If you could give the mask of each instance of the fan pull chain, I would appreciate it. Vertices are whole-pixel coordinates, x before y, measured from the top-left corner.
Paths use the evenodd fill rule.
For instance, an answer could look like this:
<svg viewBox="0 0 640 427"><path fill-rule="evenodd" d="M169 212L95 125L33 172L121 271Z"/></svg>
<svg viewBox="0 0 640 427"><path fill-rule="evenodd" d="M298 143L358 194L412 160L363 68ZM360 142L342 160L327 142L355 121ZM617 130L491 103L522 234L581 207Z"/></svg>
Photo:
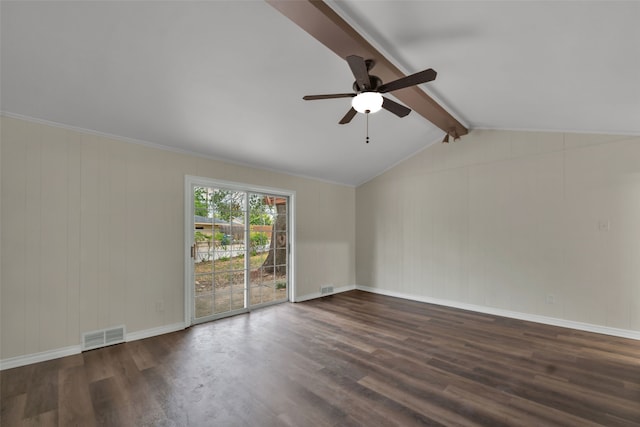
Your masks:
<svg viewBox="0 0 640 427"><path fill-rule="evenodd" d="M369 141L369 137L368 133L369 127L369 115L368 110L365 115L366 117L366 142L368 145Z"/></svg>

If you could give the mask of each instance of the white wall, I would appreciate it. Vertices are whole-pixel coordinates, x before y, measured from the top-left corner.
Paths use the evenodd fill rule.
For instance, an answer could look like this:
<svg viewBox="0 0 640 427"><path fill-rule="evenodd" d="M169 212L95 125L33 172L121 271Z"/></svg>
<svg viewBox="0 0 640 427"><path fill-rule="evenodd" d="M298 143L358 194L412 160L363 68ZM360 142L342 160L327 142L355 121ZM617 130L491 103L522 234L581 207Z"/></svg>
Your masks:
<svg viewBox="0 0 640 427"><path fill-rule="evenodd" d="M358 285L380 292L502 310L640 332L640 137L497 131L474 131L455 143L434 145L356 189L356 278ZM599 229L609 223L609 231Z"/></svg>
<svg viewBox="0 0 640 427"><path fill-rule="evenodd" d="M184 176L193 175L296 191L296 272L297 298L316 293L323 284L346 286L355 284L355 188L244 167L11 118L1 119L1 198L2 256L0 281L1 321L0 360L79 345L81 332L125 324L128 332L142 331L180 323L184 318L183 250L184 246ZM164 312L156 311L155 302L164 300Z"/></svg>
<svg viewBox="0 0 640 427"><path fill-rule="evenodd" d="M471 304L640 332L640 138L594 135L476 131L454 143L433 145L391 170L356 189L147 147L79 132L3 117L0 122L1 191L0 360L78 345L81 332L125 323L130 333L183 322L183 190L185 174L297 191L297 299L317 293L320 285L348 286L357 283L378 291ZM165 311L157 313L154 302L164 300ZM599 222L610 222L610 231L599 230ZM546 303L547 295L554 295L555 304Z"/></svg>

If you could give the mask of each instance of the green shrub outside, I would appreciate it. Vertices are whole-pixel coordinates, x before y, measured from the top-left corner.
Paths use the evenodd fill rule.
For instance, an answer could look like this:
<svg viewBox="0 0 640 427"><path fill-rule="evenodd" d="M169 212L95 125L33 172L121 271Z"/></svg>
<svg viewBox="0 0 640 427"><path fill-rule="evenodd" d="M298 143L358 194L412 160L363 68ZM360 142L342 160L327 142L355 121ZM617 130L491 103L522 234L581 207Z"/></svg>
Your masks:
<svg viewBox="0 0 640 427"><path fill-rule="evenodd" d="M250 232L250 241L251 255L253 256L257 255L257 247L266 245L268 242L268 237L267 233L263 232Z"/></svg>

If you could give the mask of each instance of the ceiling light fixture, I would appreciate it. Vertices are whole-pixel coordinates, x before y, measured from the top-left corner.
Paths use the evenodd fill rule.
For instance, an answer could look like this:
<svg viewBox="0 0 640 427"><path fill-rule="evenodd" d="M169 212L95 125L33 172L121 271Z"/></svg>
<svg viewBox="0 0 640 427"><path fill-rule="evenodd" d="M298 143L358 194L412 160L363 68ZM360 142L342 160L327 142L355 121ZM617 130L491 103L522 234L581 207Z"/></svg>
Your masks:
<svg viewBox="0 0 640 427"><path fill-rule="evenodd" d="M383 98L381 94L377 92L363 92L360 93L352 99L352 107L360 113L366 114L378 112L382 107L383 102Z"/></svg>

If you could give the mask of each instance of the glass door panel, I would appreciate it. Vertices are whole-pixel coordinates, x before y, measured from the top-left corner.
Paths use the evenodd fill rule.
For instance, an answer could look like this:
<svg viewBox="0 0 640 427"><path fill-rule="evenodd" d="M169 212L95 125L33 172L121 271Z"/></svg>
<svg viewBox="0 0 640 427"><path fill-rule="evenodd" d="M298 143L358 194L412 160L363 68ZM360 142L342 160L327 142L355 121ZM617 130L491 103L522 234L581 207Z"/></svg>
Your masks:
<svg viewBox="0 0 640 427"><path fill-rule="evenodd" d="M194 235L195 245L194 270L194 320L205 320L209 317L215 317L246 308L244 302L246 290L246 268L244 264L245 242L246 193L218 188L197 186L193 188L194 200Z"/></svg>
<svg viewBox="0 0 640 427"><path fill-rule="evenodd" d="M249 277L250 305L254 306L273 302L286 301L288 297L288 227L288 198L283 196L253 193L250 197L251 219L251 231L253 246Z"/></svg>
<svg viewBox="0 0 640 427"><path fill-rule="evenodd" d="M214 221L211 215L211 204L213 189L204 187L193 187L194 219L194 241L192 253L193 259L193 266L194 286L193 290L194 300L194 318L200 318L213 315L213 266L212 262L214 253L214 243L213 228Z"/></svg>

